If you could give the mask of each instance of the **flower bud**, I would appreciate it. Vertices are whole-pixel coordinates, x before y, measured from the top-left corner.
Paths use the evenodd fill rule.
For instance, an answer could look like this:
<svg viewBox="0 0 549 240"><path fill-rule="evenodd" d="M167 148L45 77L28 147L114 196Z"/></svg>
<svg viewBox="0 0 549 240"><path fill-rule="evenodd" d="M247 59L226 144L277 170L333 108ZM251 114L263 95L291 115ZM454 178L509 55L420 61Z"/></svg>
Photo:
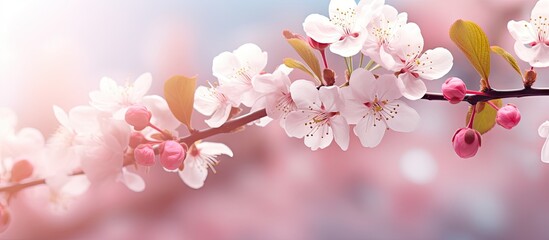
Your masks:
<svg viewBox="0 0 549 240"><path fill-rule="evenodd" d="M320 43L310 37L307 37L308 42L310 46L314 49L321 51L323 51L331 44L325 43Z"/></svg>
<svg viewBox="0 0 549 240"><path fill-rule="evenodd" d="M469 158L475 156L478 150L481 145L481 136L479 132L473 129L469 128L462 128L457 130L454 135L452 139L454 149L457 155L463 158Z"/></svg>
<svg viewBox="0 0 549 240"><path fill-rule="evenodd" d="M151 145L147 144L142 144L137 146L134 150L134 156L135 160L138 165L147 166L147 167L152 166L155 164L155 154L154 150Z"/></svg>
<svg viewBox="0 0 549 240"><path fill-rule="evenodd" d="M537 75L536 71L532 68L528 70L525 73L523 81L525 88L529 88L535 83L537 76Z"/></svg>
<svg viewBox="0 0 549 240"><path fill-rule="evenodd" d="M461 102L464 98L466 94L467 89L465 84L461 79L454 77L450 77L452 78L448 78L442 86L442 93L445 99L447 99L450 103L455 104Z"/></svg>
<svg viewBox="0 0 549 240"><path fill-rule="evenodd" d="M176 171L181 165L186 155L186 149L179 143L172 140L163 142L160 146L160 163L166 170L171 171Z"/></svg>
<svg viewBox="0 0 549 240"><path fill-rule="evenodd" d="M333 86L335 83L336 76L334 71L328 68L325 68L323 71L323 78L327 86Z"/></svg>
<svg viewBox="0 0 549 240"><path fill-rule="evenodd" d="M501 126L507 129L510 129L516 126L519 122L521 118L520 112L516 106L511 104L507 104L507 105L501 108L497 111L496 122Z"/></svg>
<svg viewBox="0 0 549 240"><path fill-rule="evenodd" d="M2 204L0 204L0 233L5 231L7 228L10 222L10 218L11 219L9 211L8 212L7 207Z"/></svg>
<svg viewBox="0 0 549 240"><path fill-rule="evenodd" d="M144 135L140 132L132 132L130 136L129 145L130 147L134 149L141 144L143 144L147 142L147 140Z"/></svg>
<svg viewBox="0 0 549 240"><path fill-rule="evenodd" d="M132 106L128 108L126 113L125 116L125 121L129 124L133 126L136 131L140 131L147 127L149 125L152 115L150 111L144 106L140 106L139 105L135 106Z"/></svg>
<svg viewBox="0 0 549 240"><path fill-rule="evenodd" d="M33 166L29 161L25 160L20 160L15 163L12 167L11 172L11 176L10 181L13 182L19 182L29 177L33 174Z"/></svg>

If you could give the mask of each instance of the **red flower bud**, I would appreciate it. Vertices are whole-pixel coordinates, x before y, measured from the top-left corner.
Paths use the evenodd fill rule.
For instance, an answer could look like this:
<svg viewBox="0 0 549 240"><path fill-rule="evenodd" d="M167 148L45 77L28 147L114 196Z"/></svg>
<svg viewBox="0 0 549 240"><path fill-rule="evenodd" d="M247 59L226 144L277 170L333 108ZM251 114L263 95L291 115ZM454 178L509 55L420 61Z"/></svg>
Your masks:
<svg viewBox="0 0 549 240"><path fill-rule="evenodd" d="M452 78L448 78L442 86L442 93L445 99L447 99L450 103L455 104L461 102L464 98L466 94L467 89L465 84L461 79L454 77L450 77Z"/></svg>
<svg viewBox="0 0 549 240"><path fill-rule="evenodd" d="M140 105L136 106L132 106L127 109L125 116L125 121L132 126L133 126L136 131L140 131L147 127L149 125L152 115L150 111L144 106L138 106Z"/></svg>
<svg viewBox="0 0 549 240"><path fill-rule="evenodd" d="M140 132L132 132L130 136L129 146L134 149L141 144L143 144L147 142L147 141L144 135Z"/></svg>
<svg viewBox="0 0 549 240"><path fill-rule="evenodd" d="M29 161L25 160L20 160L15 163L12 167L11 172L11 176L10 181L13 182L19 182L29 177L33 174L33 166Z"/></svg>
<svg viewBox="0 0 549 240"><path fill-rule="evenodd" d="M481 136L479 132L473 129L469 128L461 128L456 131L452 139L454 149L457 155L463 158L469 158L475 156L478 150L481 145Z"/></svg>
<svg viewBox="0 0 549 240"><path fill-rule="evenodd" d="M141 144L134 149L134 156L135 160L138 165L147 166L153 166L155 163L155 155L154 150L151 145L147 144Z"/></svg>
<svg viewBox="0 0 549 240"><path fill-rule="evenodd" d="M507 129L510 129L516 126L519 122L521 118L520 112L516 106L511 104L507 104L507 105L501 108L497 111L496 122L501 126Z"/></svg>
<svg viewBox="0 0 549 240"><path fill-rule="evenodd" d="M170 140L163 142L160 146L160 163L166 170L173 171L177 170L181 165L185 158L187 149L179 143L175 141Z"/></svg>

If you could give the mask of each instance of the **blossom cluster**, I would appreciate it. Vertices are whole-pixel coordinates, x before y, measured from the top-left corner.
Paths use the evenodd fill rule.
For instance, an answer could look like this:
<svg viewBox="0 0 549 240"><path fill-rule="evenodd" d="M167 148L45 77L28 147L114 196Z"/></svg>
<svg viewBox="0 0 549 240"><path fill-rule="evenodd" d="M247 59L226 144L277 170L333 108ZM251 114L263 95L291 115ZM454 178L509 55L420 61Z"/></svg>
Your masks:
<svg viewBox="0 0 549 240"><path fill-rule="evenodd" d="M192 108L209 118L204 122L213 129L222 128L245 107L254 113L264 109L267 115L253 122L258 126L264 126L275 120L289 137L303 139L304 144L312 150L325 149L334 142L343 150L348 150L352 131L364 147L373 148L380 144L386 131L413 132L420 122L420 115L405 102L423 98L428 93L424 80L440 79L449 72L453 64L453 56L447 49L440 47L424 51L424 40L418 25L408 21L407 14L387 5L384 0L331 0L328 9L328 17L314 13L304 19L303 28L306 36L285 32L288 41L297 41L299 47L293 46L307 64L291 59L271 72L267 71L268 54L255 44L247 43L230 52L224 52L213 58L212 71L217 81L195 89ZM148 94L152 81L152 74L144 73L133 82L120 85L110 78L102 78L99 89L89 94L89 104L73 107L67 111L53 105L53 112L60 125L57 130L48 140L36 129L24 128L17 131L17 117L10 109L0 108L0 187L7 187L31 181L43 181L50 192L49 199L55 209L65 209L72 198L84 193L91 185L106 181L118 181L137 193L145 189L144 172L158 163L166 172L177 173L185 184L197 190L203 186L210 170L214 172L220 155L234 156L232 150L223 143L206 142L199 139L187 142L180 138L178 128L185 122L178 118L167 97ZM534 68L549 67L549 0L539 0L533 9L530 21L510 21L507 26L512 37L516 40L515 51L518 57L532 66L523 77L525 89L531 88L536 76ZM475 115L486 114L485 108L495 111L493 123L509 130L520 122L521 114L513 103L505 105L492 99L472 102L468 123L451 137L456 154L464 159L475 156L481 144L482 132L474 127ZM468 97L491 97L489 86L479 92L469 90L461 79L452 76L442 83L442 98L454 104L466 101ZM326 48L346 62L346 69L338 75L327 63ZM6 192L0 198L0 227L5 226L9 219L9 214L5 207L16 192ZM310 74L310 79L290 79L295 68ZM549 121L539 127L539 136L549 138ZM542 149L542 161L549 162L549 139ZM320 54L324 67L320 69L317 56L316 51ZM197 132L188 126L191 136ZM363 66L363 58L369 62Z"/></svg>
<svg viewBox="0 0 549 240"><path fill-rule="evenodd" d="M387 129L399 132L411 132L418 126L420 118L417 112L400 99L404 97L414 101L420 98L428 91L423 80L438 79L446 74L452 67L453 57L448 50L441 48L423 51L424 41L418 24L407 22L407 14L398 12L394 7L385 4L383 0L363 1L357 4L354 0L331 0L329 7L329 18L318 14L311 14L304 20L303 25L307 38L292 34L296 38L306 41L312 48L320 51L325 64L324 77L332 71L327 64L324 49L329 47L330 51L348 60L348 69L340 86L335 85L335 79L316 85L313 79L299 79L292 82L289 77L290 70L283 65L271 73L266 73L267 53L262 51L256 44L247 43L232 52L224 52L213 59L213 75L217 77L218 82L207 87L202 86L197 89L195 100L195 110L212 117L205 122L211 127L219 127L230 118L230 114L233 108L238 108L241 104L254 110L266 108L268 119L261 120L263 124L277 119L289 137L304 138L305 145L313 150L326 148L334 141L345 151L348 147L350 139L349 125L354 125L353 131L364 147L375 147L380 143ZM352 57L358 55L369 57L372 63L377 63L382 69L352 65Z"/></svg>

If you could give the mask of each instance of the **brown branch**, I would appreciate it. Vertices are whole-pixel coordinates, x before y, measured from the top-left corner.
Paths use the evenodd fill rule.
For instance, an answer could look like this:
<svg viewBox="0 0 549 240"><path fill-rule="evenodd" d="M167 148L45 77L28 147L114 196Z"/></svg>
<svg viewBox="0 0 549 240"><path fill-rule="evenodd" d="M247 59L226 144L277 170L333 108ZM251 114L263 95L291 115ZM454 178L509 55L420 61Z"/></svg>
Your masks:
<svg viewBox="0 0 549 240"><path fill-rule="evenodd" d="M523 88L525 89L507 90L498 90L492 89L485 92L485 95L470 94L466 95L463 101L469 103L473 105L479 102L489 101L494 99L513 98L517 98L533 96L545 96L549 95L549 89L535 88ZM421 98L428 100L442 100L446 101L442 94L438 93L427 93Z"/></svg>
<svg viewBox="0 0 549 240"><path fill-rule="evenodd" d="M197 141L219 134L228 133L251 122L267 116L266 110L264 109L241 116L227 122L218 128L210 128L193 132L188 136L180 138L179 142L190 145ZM533 96L545 96L549 95L549 89L525 88L524 89L508 90L496 90L492 89L485 92L485 95L469 94L463 99L463 101L473 105L479 102L487 101L495 99L510 98L517 98ZM14 193L29 187L45 184L45 179L39 179L22 183L18 183L8 186L0 187L0 192ZM437 100L448 101L439 93L431 93L427 92L421 99L430 100ZM81 175L85 172L79 171L72 174L71 176ZM124 167L134 163L132 162L125 162Z"/></svg>

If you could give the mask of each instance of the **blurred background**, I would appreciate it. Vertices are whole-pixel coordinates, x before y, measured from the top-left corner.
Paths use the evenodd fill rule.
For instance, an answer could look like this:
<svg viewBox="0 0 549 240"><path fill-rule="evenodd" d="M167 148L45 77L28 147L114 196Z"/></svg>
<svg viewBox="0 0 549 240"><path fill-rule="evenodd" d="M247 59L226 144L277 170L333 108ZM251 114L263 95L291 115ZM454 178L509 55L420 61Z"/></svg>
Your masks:
<svg viewBox="0 0 549 240"><path fill-rule="evenodd" d="M45 200L24 193L15 200L11 209L12 224L0 239L294 239L407 239L411 240L528 239L549 239L549 165L540 162L540 151L545 140L538 136L537 127L549 118L547 98L505 99L518 106L522 114L522 122L510 132L498 126L482 137L482 146L476 157L462 160L453 153L451 138L455 130L463 126L468 104L451 105L446 102L429 102L422 100L409 103L423 116L419 130L408 134L389 132L377 148L365 149L353 135L349 150L343 153L335 143L327 149L312 152L298 139L289 139L276 123L263 128L249 127L243 132L213 137L207 141L223 142L235 152L234 158L222 157L216 173L210 175L203 189L191 190L174 174L169 174L156 167L146 174L147 189L142 193L134 193L117 183L92 187L90 191L75 201L66 214L55 214L48 210ZM172 1L99 0L95 1L52 0L48 1L0 0L0 106L12 108L19 115L19 127L35 127L49 137L58 126L51 109L54 104L66 109L89 102L88 93L98 88L100 78L107 75L120 83L131 81L144 72L151 72L154 80L150 93L161 94L164 81L174 74L198 75L201 84L215 80L211 72L212 58L224 51L231 51L248 42L255 43L270 55L266 71L273 71L285 57L297 57L280 34L285 28L303 34L301 25L306 16L313 13L327 15L329 0L304 0L250 1L246 0ZM448 29L455 20L461 18L476 21L486 32L492 45L499 45L513 53L513 41L506 29L508 20L528 19L535 0L451 0L386 0L400 11L409 12L409 21L415 22L421 27L427 49L440 46L448 48L454 55L454 69L447 75L463 78L470 89L478 88L478 76L448 37ZM496 88L521 88L521 80L501 58L492 54L491 85ZM537 87L549 87L548 70L539 70ZM329 62L343 76L343 60L330 54ZM193 121L196 128L205 128L204 117L195 112ZM441 80L427 82L430 91L440 92ZM305 76L293 73L293 80Z"/></svg>

